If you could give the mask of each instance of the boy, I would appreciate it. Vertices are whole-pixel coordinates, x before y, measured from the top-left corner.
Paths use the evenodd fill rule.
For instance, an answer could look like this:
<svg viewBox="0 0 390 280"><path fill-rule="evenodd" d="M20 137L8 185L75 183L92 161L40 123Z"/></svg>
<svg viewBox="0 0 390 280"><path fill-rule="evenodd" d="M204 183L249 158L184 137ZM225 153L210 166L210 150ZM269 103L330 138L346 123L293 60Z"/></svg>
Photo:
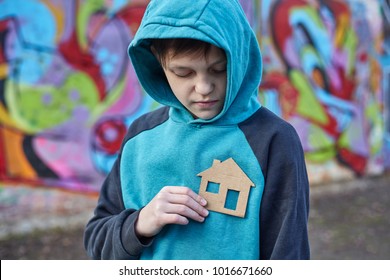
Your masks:
<svg viewBox="0 0 390 280"><path fill-rule="evenodd" d="M140 27L129 47L129 54L141 84L149 95L165 106L138 119L130 127L117 160L103 185L94 217L88 223L85 233L85 245L90 258L117 259L309 259L307 228L309 189L303 153L298 136L293 127L260 105L257 96L262 70L261 56L256 38L237 0L202 0L196 1L154 0L149 4ZM211 207L214 202L199 195L202 172L209 169L216 162L226 161L233 160L250 180L251 185L247 200L240 206L245 208L244 214L235 216ZM235 180L226 169L222 169L231 180ZM235 199L227 196L226 205Z"/></svg>

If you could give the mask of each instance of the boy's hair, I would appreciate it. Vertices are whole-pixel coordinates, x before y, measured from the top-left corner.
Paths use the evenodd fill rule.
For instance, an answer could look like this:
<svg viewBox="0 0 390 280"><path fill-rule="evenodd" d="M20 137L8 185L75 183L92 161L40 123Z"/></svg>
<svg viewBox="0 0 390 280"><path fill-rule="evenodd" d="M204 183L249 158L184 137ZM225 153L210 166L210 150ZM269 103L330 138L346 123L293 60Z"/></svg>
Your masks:
<svg viewBox="0 0 390 280"><path fill-rule="evenodd" d="M174 57L178 55L182 55L189 54L193 55L200 57L202 56L206 57L211 48L211 44L203 41L193 39L183 38L174 38L170 39L151 39L151 48L159 62L160 62L161 66L165 68L168 55L173 55L170 57Z"/></svg>

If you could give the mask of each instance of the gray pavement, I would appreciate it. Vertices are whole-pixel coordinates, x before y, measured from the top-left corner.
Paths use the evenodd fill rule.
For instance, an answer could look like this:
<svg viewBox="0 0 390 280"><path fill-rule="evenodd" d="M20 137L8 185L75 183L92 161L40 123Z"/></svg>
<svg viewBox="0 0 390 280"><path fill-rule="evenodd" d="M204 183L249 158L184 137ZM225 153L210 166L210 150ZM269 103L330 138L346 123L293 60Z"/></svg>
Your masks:
<svg viewBox="0 0 390 280"><path fill-rule="evenodd" d="M312 187L311 198L311 208L309 224L309 234L311 242L312 259L343 260L390 260L390 174L378 177L362 178L356 180Z"/></svg>
<svg viewBox="0 0 390 280"><path fill-rule="evenodd" d="M377 177L367 177L354 180L323 185L311 186L311 208L309 222L309 231L312 255L312 259L341 260L345 259L356 260L373 259L371 260L390 259L390 174ZM8 187L2 189L0 195L1 200L0 229L0 259L87 259L83 248L82 237L84 225L91 215L97 198L43 189L38 190L21 187L9 189ZM32 192L35 197L31 200Z"/></svg>

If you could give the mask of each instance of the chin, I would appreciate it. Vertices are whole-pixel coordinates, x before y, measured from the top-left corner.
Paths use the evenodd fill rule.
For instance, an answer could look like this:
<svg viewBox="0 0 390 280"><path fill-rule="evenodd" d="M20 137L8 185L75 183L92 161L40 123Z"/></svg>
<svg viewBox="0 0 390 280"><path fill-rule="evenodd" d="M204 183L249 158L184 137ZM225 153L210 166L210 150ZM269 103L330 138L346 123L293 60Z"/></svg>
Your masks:
<svg viewBox="0 0 390 280"><path fill-rule="evenodd" d="M215 117L217 115L199 115L198 118L206 120L209 120Z"/></svg>

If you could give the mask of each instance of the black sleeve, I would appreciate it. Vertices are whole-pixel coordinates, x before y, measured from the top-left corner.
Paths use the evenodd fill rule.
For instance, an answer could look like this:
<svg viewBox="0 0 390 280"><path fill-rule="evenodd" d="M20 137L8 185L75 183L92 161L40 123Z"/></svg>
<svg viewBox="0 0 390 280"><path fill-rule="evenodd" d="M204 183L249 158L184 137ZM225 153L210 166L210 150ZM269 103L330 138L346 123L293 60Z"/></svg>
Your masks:
<svg viewBox="0 0 390 280"><path fill-rule="evenodd" d="M258 159L263 172L265 183L260 212L260 259L310 259L310 252L307 225L309 209L309 186L303 150L298 136L294 128L288 123L277 117L263 106L254 117L241 125L249 143Z"/></svg>
<svg viewBox="0 0 390 280"><path fill-rule="evenodd" d="M111 171L103 183L96 209L92 218L87 224L84 235L84 245L90 258L95 259L138 259L145 245L140 242L135 233L134 223L138 217L139 210L131 209L125 209L122 196L119 173L119 166L120 158L118 158L115 163Z"/></svg>
<svg viewBox="0 0 390 280"><path fill-rule="evenodd" d="M147 114L134 121L129 130L124 140L117 159L112 169L106 178L101 188L97 206L94 211L94 215L86 226L84 234L84 246L90 258L95 259L139 259L140 255L145 247L149 246L154 239L146 239L141 242L135 233L135 223L138 217L140 209L125 209L122 195L122 191L120 177L120 171L121 153L126 142L143 131L150 129L165 121L168 117L169 110L166 106L153 112Z"/></svg>

